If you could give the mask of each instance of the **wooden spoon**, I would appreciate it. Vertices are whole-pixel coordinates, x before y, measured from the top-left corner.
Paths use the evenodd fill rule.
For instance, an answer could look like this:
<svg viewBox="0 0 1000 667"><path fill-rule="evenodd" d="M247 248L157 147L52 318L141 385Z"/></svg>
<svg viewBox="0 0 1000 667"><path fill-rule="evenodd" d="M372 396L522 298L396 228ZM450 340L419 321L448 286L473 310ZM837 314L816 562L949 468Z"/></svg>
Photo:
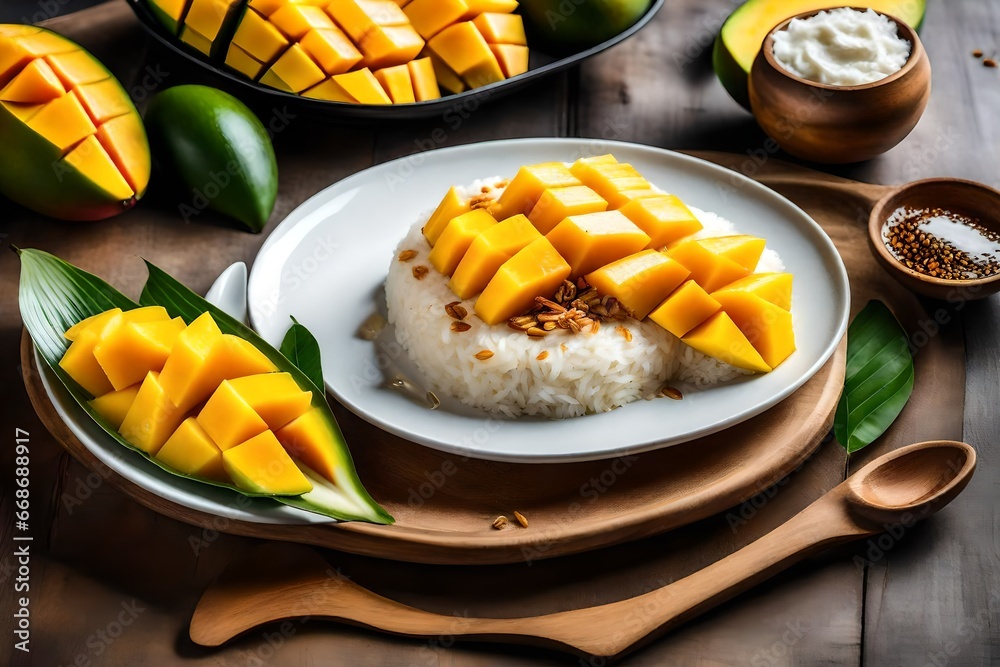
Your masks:
<svg viewBox="0 0 1000 667"><path fill-rule="evenodd" d="M416 637L457 636L472 640L520 643L551 647L580 654L615 658L748 589L807 556L834 545L874 535L891 526L905 528L938 510L957 496L970 480L976 465L976 451L965 443L946 441L931 441L904 447L876 459L775 530L733 554L681 580L636 597L604 605L525 618L458 618L419 610L376 594L335 573L317 553L305 547L271 544L228 569L201 597L190 624L190 637L198 644L215 647L257 626L274 621L305 616L334 619L395 634Z"/></svg>

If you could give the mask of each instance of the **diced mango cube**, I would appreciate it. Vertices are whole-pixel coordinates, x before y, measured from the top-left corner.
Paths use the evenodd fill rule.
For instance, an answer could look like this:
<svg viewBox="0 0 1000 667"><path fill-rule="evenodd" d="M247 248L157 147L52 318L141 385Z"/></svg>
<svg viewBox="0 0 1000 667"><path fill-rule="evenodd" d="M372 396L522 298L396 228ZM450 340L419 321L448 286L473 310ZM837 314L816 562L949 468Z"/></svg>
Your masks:
<svg viewBox="0 0 1000 667"><path fill-rule="evenodd" d="M442 275L451 276L475 238L491 227L496 225L497 221L484 209L476 209L452 219L445 228L428 256L428 260Z"/></svg>
<svg viewBox="0 0 1000 667"><path fill-rule="evenodd" d="M542 234L546 234L568 216L607 211L607 202L591 189L582 185L545 189L527 216L535 226Z"/></svg>
<svg viewBox="0 0 1000 667"><path fill-rule="evenodd" d="M102 395L89 401L89 405L116 430L119 429L139 390L140 385L136 384L129 387Z"/></svg>
<svg viewBox="0 0 1000 667"><path fill-rule="evenodd" d="M750 272L747 268L728 258L713 252L707 248L698 240L689 239L680 241L673 245L666 251L668 255L678 261L691 271L691 277L708 292L713 292L734 281L747 276Z"/></svg>
<svg viewBox="0 0 1000 667"><path fill-rule="evenodd" d="M65 151L85 138L94 134L96 127L83 107L75 93L71 91L66 94L48 103L28 121L28 126L47 140L61 151Z"/></svg>
<svg viewBox="0 0 1000 667"><path fill-rule="evenodd" d="M571 270L570 266L547 239L543 237L526 246L502 265L475 303L475 313L488 325L498 324L525 312L535 305L537 296L551 298L561 283L569 277Z"/></svg>
<svg viewBox="0 0 1000 667"><path fill-rule="evenodd" d="M356 43L360 43L370 31L374 30L378 26L404 26L410 23L403 11L394 3L388 0L334 0L326 5L326 11L340 27Z"/></svg>
<svg viewBox="0 0 1000 667"><path fill-rule="evenodd" d="M375 71L374 75L394 104L416 102L409 67L405 64L385 68Z"/></svg>
<svg viewBox="0 0 1000 667"><path fill-rule="evenodd" d="M70 52L44 56L46 60L63 83L65 87L69 88L98 82L110 78L110 73L91 56L83 51L78 50Z"/></svg>
<svg viewBox="0 0 1000 667"><path fill-rule="evenodd" d="M549 162L521 167L502 193L498 201L497 219L502 219L518 214L528 214L539 200L545 190L549 189L583 185L562 162Z"/></svg>
<svg viewBox="0 0 1000 667"><path fill-rule="evenodd" d="M238 487L251 492L278 495L300 495L312 490L312 484L298 468L271 431L266 431L243 443L223 452L223 462L225 470Z"/></svg>
<svg viewBox="0 0 1000 667"><path fill-rule="evenodd" d="M415 99L419 102L437 99L441 97L440 91L430 56L409 61L411 62L407 63L411 80Z"/></svg>
<svg viewBox="0 0 1000 667"><path fill-rule="evenodd" d="M529 68L529 51L528 47L524 46L505 44L490 44L490 48L497 60L505 77L510 78L527 72Z"/></svg>
<svg viewBox="0 0 1000 667"><path fill-rule="evenodd" d="M100 125L106 121L131 112L133 108L131 101L116 80L109 79L101 82L86 85L76 88L76 92L95 125Z"/></svg>
<svg viewBox="0 0 1000 667"><path fill-rule="evenodd" d="M218 446L224 451L237 445L267 430L268 426L262 418L232 386L231 381L226 380L221 382L197 415L198 423Z"/></svg>
<svg viewBox="0 0 1000 667"><path fill-rule="evenodd" d="M185 413L172 402L164 391L156 372L149 372L143 382L118 431L125 440L146 453L154 455L183 421Z"/></svg>
<svg viewBox="0 0 1000 667"><path fill-rule="evenodd" d="M268 17L268 21L285 35L293 40L300 40L310 31L318 29L329 29L335 27L333 21L321 8L302 4L288 3L278 9Z"/></svg>
<svg viewBox="0 0 1000 667"><path fill-rule="evenodd" d="M466 16L470 8L465 0L412 0L406 4L403 10L418 33L425 39L430 39L445 28L462 19Z"/></svg>
<svg viewBox="0 0 1000 667"><path fill-rule="evenodd" d="M688 280L673 292L657 307L649 315L650 319L677 337L681 338L721 309L721 304L710 295L693 280Z"/></svg>
<svg viewBox="0 0 1000 667"><path fill-rule="evenodd" d="M361 61L363 57L361 53L344 33L339 28L333 27L329 29L311 31L304 37L300 43L302 47L320 66L329 76L346 72Z"/></svg>
<svg viewBox="0 0 1000 667"><path fill-rule="evenodd" d="M194 417L186 418L157 452L156 457L159 461L184 474L198 476L218 481L230 481L223 465L222 451L205 431Z"/></svg>
<svg viewBox="0 0 1000 667"><path fill-rule="evenodd" d="M586 275L587 282L598 290L599 294L615 297L636 319L642 320L688 277L689 271L677 262L655 250L644 250L606 265Z"/></svg>
<svg viewBox="0 0 1000 667"><path fill-rule="evenodd" d="M321 82L326 78L325 74L299 44L294 44L282 54L261 79L261 83L288 92L299 93Z"/></svg>
<svg viewBox="0 0 1000 667"><path fill-rule="evenodd" d="M197 31L190 26L185 25L181 30L179 36L180 40L206 56L211 56L213 44L212 40Z"/></svg>
<svg viewBox="0 0 1000 667"><path fill-rule="evenodd" d="M749 293L759 297L785 310L790 310L791 306L793 275L789 273L757 273L726 285L721 291L736 291Z"/></svg>
<svg viewBox="0 0 1000 667"><path fill-rule="evenodd" d="M87 317L71 327L64 333L64 337L68 340L75 341L81 332L92 326L97 333L101 332L108 321L115 316L122 314L121 308L114 308L97 314Z"/></svg>
<svg viewBox="0 0 1000 667"><path fill-rule="evenodd" d="M510 13L515 11L518 6L517 0L466 0L468 7L466 14L460 20L467 20L472 19L481 14L486 12L497 13Z"/></svg>
<svg viewBox="0 0 1000 667"><path fill-rule="evenodd" d="M287 452L323 477L335 483L344 469L336 451L330 444L335 441L336 435L331 430L330 424L320 408L312 408L276 432L275 436Z"/></svg>
<svg viewBox="0 0 1000 667"><path fill-rule="evenodd" d="M765 239L746 235L732 235L727 236L707 238L700 241L701 245L709 251L727 258L742 266L749 272L754 271L766 245Z"/></svg>
<svg viewBox="0 0 1000 667"><path fill-rule="evenodd" d="M279 29L279 25L264 17L251 9L246 11L233 37L230 51L232 55L232 46L237 47L256 61L262 63L269 62L278 56L289 44L288 40ZM293 7L291 4L284 7Z"/></svg>
<svg viewBox="0 0 1000 667"><path fill-rule="evenodd" d="M746 338L754 347L768 366L775 368L785 360L795 349L794 334L792 324L792 317L790 312L749 292L734 290L722 290L712 295L720 304Z"/></svg>
<svg viewBox="0 0 1000 667"><path fill-rule="evenodd" d="M355 104L359 102L344 89L345 88L332 79L327 79L313 87L306 90L301 93L302 96L307 98L338 102L342 102Z"/></svg>
<svg viewBox="0 0 1000 667"><path fill-rule="evenodd" d="M265 16L269 16L286 4L287 0L249 0L248 5L249 8L257 11Z"/></svg>
<svg viewBox="0 0 1000 667"><path fill-rule="evenodd" d="M99 335L92 330L88 329L81 332L65 352L59 363L60 367L87 392L96 397L110 392L115 389L94 356L94 349L100 341Z"/></svg>
<svg viewBox="0 0 1000 667"><path fill-rule="evenodd" d="M697 218L677 196L661 194L654 196L630 199L619 210L650 237L650 248L660 248L699 231L704 227Z"/></svg>
<svg viewBox="0 0 1000 667"><path fill-rule="evenodd" d="M505 44L527 46L527 41L523 21L521 15L509 13L497 13L487 12L476 16L473 22L487 42L491 44Z"/></svg>
<svg viewBox="0 0 1000 667"><path fill-rule="evenodd" d="M424 46L424 41L409 24L399 26L376 26L364 35L359 45L364 58L362 62L367 68L377 69L404 64L416 58Z"/></svg>
<svg viewBox="0 0 1000 667"><path fill-rule="evenodd" d="M472 22L462 22L450 26L441 31L427 42L428 49L437 56L454 71L472 88L481 87L504 79L503 73L489 45Z"/></svg>
<svg viewBox="0 0 1000 667"><path fill-rule="evenodd" d="M130 200L135 193L99 140L96 135L90 135L85 138L64 156L60 162L52 167L57 170L69 168L65 165L72 166L105 191L113 198L122 201Z"/></svg>
<svg viewBox="0 0 1000 667"><path fill-rule="evenodd" d="M107 121L98 127L96 136L130 187L139 197L145 192L149 182L151 170L151 160L144 128L139 114L129 113Z"/></svg>
<svg viewBox="0 0 1000 667"><path fill-rule="evenodd" d="M201 36L208 40L210 47L219 35L221 29L240 3L240 0L191 0L184 21L186 27L192 29Z"/></svg>
<svg viewBox="0 0 1000 667"><path fill-rule="evenodd" d="M173 35L177 34L183 16L188 4L188 0L149 0L149 8L152 12L160 21Z"/></svg>
<svg viewBox="0 0 1000 667"><path fill-rule="evenodd" d="M727 314L720 311L682 338L682 342L707 355L739 368L759 373L768 373L771 369Z"/></svg>
<svg viewBox="0 0 1000 667"><path fill-rule="evenodd" d="M31 104L41 104L49 102L65 94L66 90L63 84L46 60L38 57L23 68L0 92L0 100L18 103Z"/></svg>
<svg viewBox="0 0 1000 667"><path fill-rule="evenodd" d="M645 233L618 211L608 211L567 217L545 236L572 267L572 275L579 276L589 273L605 265L637 252L648 245L650 239Z"/></svg>
<svg viewBox="0 0 1000 667"><path fill-rule="evenodd" d="M257 60L235 44L231 44L226 56L225 64L232 69L242 74L252 80L256 80L265 67L264 63Z"/></svg>
<svg viewBox="0 0 1000 667"><path fill-rule="evenodd" d="M570 168L571 172L583 183L594 190L603 198L609 202L609 208L614 209L619 207L628 201L622 193L627 191L647 189L652 186L628 163L613 163L591 159L579 159Z"/></svg>
<svg viewBox="0 0 1000 667"><path fill-rule="evenodd" d="M332 80L342 87L349 95L362 104L391 104L390 99L370 70L366 68L333 76Z"/></svg>
<svg viewBox="0 0 1000 667"><path fill-rule="evenodd" d="M312 391L303 391L289 373L279 372L246 376L229 380L229 385L265 422L269 429L276 431L308 410L311 405Z"/></svg>
<svg viewBox="0 0 1000 667"><path fill-rule="evenodd" d="M442 233L452 219L470 211L470 202L459 195L457 187L452 186L423 227L422 232L432 247L435 244Z"/></svg>
<svg viewBox="0 0 1000 667"><path fill-rule="evenodd" d="M489 227L474 239L453 274L449 286L460 299L467 299L482 291L505 262L522 249L542 236L525 216L517 215Z"/></svg>
<svg viewBox="0 0 1000 667"><path fill-rule="evenodd" d="M447 65L440 59L440 58L431 55L432 66L439 86L452 93L457 94L462 92L468 88L466 84L458 74Z"/></svg>
<svg viewBox="0 0 1000 667"><path fill-rule="evenodd" d="M95 348L93 354L116 390L120 390L141 382L150 371L160 372L168 356L185 324L180 317L173 320L160 321L124 323L105 336Z"/></svg>

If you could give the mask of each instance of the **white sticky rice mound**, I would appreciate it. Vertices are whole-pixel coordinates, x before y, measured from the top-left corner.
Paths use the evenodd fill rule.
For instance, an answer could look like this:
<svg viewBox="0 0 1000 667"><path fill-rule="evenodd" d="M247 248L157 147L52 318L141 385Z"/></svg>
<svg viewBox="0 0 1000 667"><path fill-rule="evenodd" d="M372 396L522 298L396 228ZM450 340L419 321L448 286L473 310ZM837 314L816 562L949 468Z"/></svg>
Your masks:
<svg viewBox="0 0 1000 667"><path fill-rule="evenodd" d="M532 415L558 419L608 411L642 398L653 397L667 381L683 391L700 390L750 373L696 351L653 322L630 320L603 323L597 333L570 334L560 331L538 339L510 329L504 324L489 326L474 315L475 297L461 302L470 315L465 320L472 329L458 333L451 331L452 318L444 311L444 305L457 300L445 277L430 267L427 257L431 249L421 230L432 211L422 214L396 249L385 284L389 323L394 326L396 339L419 368L428 389L482 410L511 417ZM697 237L723 236L737 233L732 223L714 214L690 207L704 227ZM766 248L756 271L775 272L785 270L779 255ZM480 193L482 189L501 180L497 177L477 180L459 192L465 197ZM431 269L421 281L413 277L412 268L421 264ZM415 250L416 257L404 263L395 259L402 250ZM485 349L494 355L483 362L474 356ZM633 337L629 342L617 328L620 323Z"/></svg>

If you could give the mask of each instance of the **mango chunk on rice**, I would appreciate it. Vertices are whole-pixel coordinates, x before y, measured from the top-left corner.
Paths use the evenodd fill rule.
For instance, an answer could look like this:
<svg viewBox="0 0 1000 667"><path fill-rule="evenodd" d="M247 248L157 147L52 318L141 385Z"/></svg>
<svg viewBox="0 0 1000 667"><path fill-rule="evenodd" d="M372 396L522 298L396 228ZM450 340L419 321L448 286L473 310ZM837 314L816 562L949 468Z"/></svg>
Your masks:
<svg viewBox="0 0 1000 667"><path fill-rule="evenodd" d="M502 265L475 303L475 312L485 322L490 325L498 324L526 311L534 305L536 296L553 294L559 285L570 275L571 267L546 238L542 237L525 247Z"/></svg>

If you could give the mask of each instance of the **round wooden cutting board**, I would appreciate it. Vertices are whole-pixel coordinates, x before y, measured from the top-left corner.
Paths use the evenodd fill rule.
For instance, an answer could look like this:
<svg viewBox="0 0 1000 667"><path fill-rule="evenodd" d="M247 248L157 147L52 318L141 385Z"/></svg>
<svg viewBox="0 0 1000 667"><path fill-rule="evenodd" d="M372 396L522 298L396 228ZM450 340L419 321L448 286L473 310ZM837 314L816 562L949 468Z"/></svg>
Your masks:
<svg viewBox="0 0 1000 667"><path fill-rule="evenodd" d="M846 344L844 340L830 361L795 394L761 415L712 436L652 452L599 461L553 464L513 464L470 459L425 448L378 430L334 402L333 408L352 451L360 476L369 491L398 521L393 527L356 523L301 525L256 524L217 517L171 503L108 470L71 432L57 415L41 384L30 340L25 333L21 351L24 380L33 405L50 432L85 466L105 475L111 484L150 509L189 523L229 533L311 544L364 555L413 562L449 564L495 564L540 559L585 551L663 532L716 514L766 490L802 465L828 434L844 379ZM874 297L885 300L904 324L925 315L920 303L879 269L867 248L864 228L857 221L879 189L773 161L755 177L767 184L770 177L825 228L839 248L851 277L853 313ZM698 154L706 159L737 168L742 157L722 154ZM512 520L503 531L492 528L493 519L502 514ZM527 529L513 521L515 509L528 519ZM850 184L857 186L857 197L851 197Z"/></svg>

